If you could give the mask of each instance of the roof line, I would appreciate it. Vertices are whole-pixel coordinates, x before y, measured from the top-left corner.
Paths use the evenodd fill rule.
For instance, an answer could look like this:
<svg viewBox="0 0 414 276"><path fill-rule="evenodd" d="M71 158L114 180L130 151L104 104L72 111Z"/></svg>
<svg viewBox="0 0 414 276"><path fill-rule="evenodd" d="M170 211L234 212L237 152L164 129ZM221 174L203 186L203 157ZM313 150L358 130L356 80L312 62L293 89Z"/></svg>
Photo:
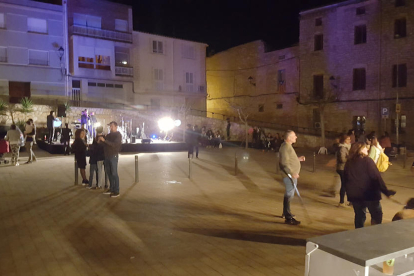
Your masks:
<svg viewBox="0 0 414 276"><path fill-rule="evenodd" d="M348 0L348 1L336 3L334 4L323 6L299 12L299 15L303 15L308 14L315 12L320 11L331 8L344 6L356 3L365 2L368 0Z"/></svg>

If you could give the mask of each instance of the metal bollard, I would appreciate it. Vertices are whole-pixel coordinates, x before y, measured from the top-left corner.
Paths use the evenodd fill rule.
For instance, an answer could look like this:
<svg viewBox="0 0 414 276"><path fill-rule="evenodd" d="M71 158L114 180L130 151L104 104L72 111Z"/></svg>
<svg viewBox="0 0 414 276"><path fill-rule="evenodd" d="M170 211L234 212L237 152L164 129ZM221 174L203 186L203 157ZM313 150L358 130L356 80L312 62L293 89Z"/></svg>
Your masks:
<svg viewBox="0 0 414 276"><path fill-rule="evenodd" d="M316 154L314 151L313 156L313 172L317 171L316 170L315 168L316 166Z"/></svg>
<svg viewBox="0 0 414 276"><path fill-rule="evenodd" d="M276 152L276 173L279 173L279 152Z"/></svg>
<svg viewBox="0 0 414 276"><path fill-rule="evenodd" d="M189 171L188 178L191 179L191 159L190 158L188 159L189 163Z"/></svg>
<svg viewBox="0 0 414 276"><path fill-rule="evenodd" d="M138 183L139 181L139 170L138 163L139 165L138 160L138 155L135 155L135 183Z"/></svg>
<svg viewBox="0 0 414 276"><path fill-rule="evenodd" d="M78 185L78 165L75 157L74 161L75 175L75 180L74 185Z"/></svg>
<svg viewBox="0 0 414 276"><path fill-rule="evenodd" d="M238 171L238 164L237 151L235 154L235 175L237 175Z"/></svg>

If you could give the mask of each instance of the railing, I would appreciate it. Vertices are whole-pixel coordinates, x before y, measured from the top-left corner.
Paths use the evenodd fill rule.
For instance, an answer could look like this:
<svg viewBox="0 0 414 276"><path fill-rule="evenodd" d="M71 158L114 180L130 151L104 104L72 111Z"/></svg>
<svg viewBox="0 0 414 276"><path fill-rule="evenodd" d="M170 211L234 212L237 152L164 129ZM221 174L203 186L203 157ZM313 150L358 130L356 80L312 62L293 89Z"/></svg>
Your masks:
<svg viewBox="0 0 414 276"><path fill-rule="evenodd" d="M72 88L72 93L71 98L73 102L73 105L76 106L80 106L81 100L81 92L80 88Z"/></svg>
<svg viewBox="0 0 414 276"><path fill-rule="evenodd" d="M115 66L115 75L118 76L131 76L132 78L133 74L133 68L131 67Z"/></svg>
<svg viewBox="0 0 414 276"><path fill-rule="evenodd" d="M72 25L70 29L71 33L74 34L87 36L100 38L110 40L122 41L132 43L132 34L130 33L123 33L123 32L107 30L89 27L86 26Z"/></svg>

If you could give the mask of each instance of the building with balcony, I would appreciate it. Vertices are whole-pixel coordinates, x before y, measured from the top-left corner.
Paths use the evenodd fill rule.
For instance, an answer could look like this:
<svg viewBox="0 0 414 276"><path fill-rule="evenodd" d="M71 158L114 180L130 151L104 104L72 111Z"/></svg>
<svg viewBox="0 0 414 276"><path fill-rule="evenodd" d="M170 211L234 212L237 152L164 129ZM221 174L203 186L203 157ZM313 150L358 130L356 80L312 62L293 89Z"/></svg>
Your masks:
<svg viewBox="0 0 414 276"><path fill-rule="evenodd" d="M63 99L65 98L65 75L63 55L64 35L63 15L62 6L48 4L25 0L0 0L0 95L14 103L19 101L22 97L30 97L34 99L38 99L46 96Z"/></svg>

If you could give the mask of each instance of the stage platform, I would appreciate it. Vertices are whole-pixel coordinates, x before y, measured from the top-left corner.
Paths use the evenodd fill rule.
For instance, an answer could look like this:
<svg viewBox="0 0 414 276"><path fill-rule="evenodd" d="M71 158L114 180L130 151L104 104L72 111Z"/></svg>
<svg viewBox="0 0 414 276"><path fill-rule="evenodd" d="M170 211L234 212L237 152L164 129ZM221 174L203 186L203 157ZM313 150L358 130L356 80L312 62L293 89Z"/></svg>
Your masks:
<svg viewBox="0 0 414 276"><path fill-rule="evenodd" d="M140 139L137 143L126 143L122 144L121 151L123 153L129 153L152 152L168 152L187 151L187 147L185 143L181 142L172 142L160 141L156 140L148 144L142 144ZM37 144L39 148L48 152L51 154L64 154L64 148L63 144L58 143L50 144L42 140L37 140Z"/></svg>

